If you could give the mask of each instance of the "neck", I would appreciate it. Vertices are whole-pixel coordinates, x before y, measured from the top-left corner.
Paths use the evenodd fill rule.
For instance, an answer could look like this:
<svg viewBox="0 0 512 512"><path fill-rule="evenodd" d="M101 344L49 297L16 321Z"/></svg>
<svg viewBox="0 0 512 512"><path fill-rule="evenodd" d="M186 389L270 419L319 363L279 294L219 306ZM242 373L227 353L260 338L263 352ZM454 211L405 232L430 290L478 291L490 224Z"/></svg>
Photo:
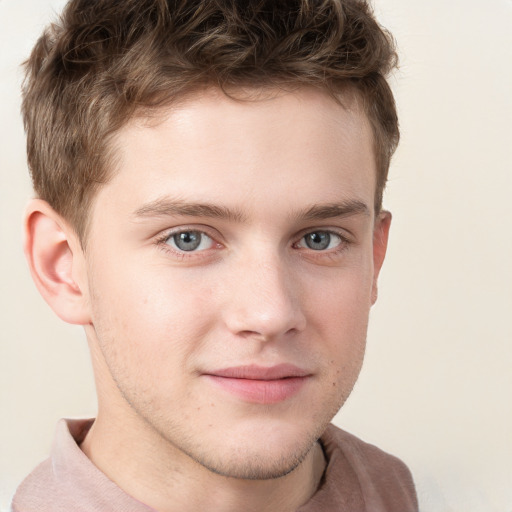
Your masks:
<svg viewBox="0 0 512 512"><path fill-rule="evenodd" d="M82 450L95 465L122 489L136 499L161 512L208 510L212 512L232 512L243 510L249 512L292 512L308 501L318 488L325 466L323 451L319 443L315 443L303 461L290 473L279 478L268 480L246 480L227 477L213 473L164 440L144 423L139 429L127 428L126 420L117 425L110 412L107 423L100 411L98 417L81 446Z"/></svg>

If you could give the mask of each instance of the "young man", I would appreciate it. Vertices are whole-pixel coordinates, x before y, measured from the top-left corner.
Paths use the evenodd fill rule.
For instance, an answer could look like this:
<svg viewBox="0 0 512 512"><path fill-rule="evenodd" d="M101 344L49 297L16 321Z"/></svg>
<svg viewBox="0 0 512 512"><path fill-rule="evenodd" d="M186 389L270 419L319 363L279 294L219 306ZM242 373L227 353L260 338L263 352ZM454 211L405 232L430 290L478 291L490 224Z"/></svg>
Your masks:
<svg viewBox="0 0 512 512"><path fill-rule="evenodd" d="M34 281L47 302L63 320L85 327L94 369L99 407L96 421L61 421L51 456L22 483L13 499L13 511L291 511L410 512L418 509L411 475L401 462L329 424L352 390L363 360L369 311L377 296L377 279L385 254L391 215L380 208L389 161L399 139L394 102L385 77L395 64L395 54L389 36L377 25L366 2L350 0L276 2L272 1L71 0L61 19L40 38L28 62L23 108L28 140L28 156L36 194L26 213L26 253Z"/></svg>

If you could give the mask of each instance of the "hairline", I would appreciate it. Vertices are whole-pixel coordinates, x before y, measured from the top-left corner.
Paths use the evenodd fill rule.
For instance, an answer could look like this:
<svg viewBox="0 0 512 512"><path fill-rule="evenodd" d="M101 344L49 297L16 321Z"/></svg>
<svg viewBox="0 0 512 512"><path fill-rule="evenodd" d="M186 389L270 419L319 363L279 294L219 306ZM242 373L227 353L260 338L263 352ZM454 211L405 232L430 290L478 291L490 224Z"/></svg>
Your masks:
<svg viewBox="0 0 512 512"><path fill-rule="evenodd" d="M378 195L382 195L383 190L379 192L378 179L380 171L378 167L378 155L375 129L370 114L365 107L363 94L358 87L347 80L338 86L336 91L324 84L310 84L298 82L234 85L228 88L207 82L192 85L167 101L155 106L140 106L133 110L116 129L109 133L104 143L103 166L105 170L106 179L93 185L87 201L83 206L82 221L79 226L72 225L80 242L82 249L86 250L92 212L100 188L108 184L121 170L119 166L119 156L116 145L116 140L123 128L133 122L146 123L151 126L164 120L182 105L199 97L209 91L218 91L234 101L255 103L272 99L282 94L292 94L305 89L315 89L323 92L330 97L343 108L347 110L356 107L368 122L372 139L371 143L376 175L374 195L374 212L376 218L382 209L382 200L378 201ZM343 101L345 97L349 101Z"/></svg>

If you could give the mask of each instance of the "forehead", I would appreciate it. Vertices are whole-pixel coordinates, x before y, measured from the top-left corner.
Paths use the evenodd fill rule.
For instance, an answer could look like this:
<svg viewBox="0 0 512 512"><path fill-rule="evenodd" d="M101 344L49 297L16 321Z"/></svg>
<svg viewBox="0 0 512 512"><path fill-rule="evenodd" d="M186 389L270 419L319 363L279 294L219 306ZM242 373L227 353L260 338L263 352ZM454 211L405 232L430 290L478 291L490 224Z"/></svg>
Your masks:
<svg viewBox="0 0 512 512"><path fill-rule="evenodd" d="M111 182L100 190L98 201L105 194L127 208L127 202L142 203L154 200L165 194L177 196L181 200L205 201L225 204L239 201L248 209L262 196L266 202L292 198L300 208L304 203L331 202L353 198L372 204L376 172L370 124L356 98L347 94L340 104L324 91L304 88L293 92L273 91L234 99L215 89L193 95L176 105L154 112L151 116L134 118L115 135L114 144L117 165Z"/></svg>

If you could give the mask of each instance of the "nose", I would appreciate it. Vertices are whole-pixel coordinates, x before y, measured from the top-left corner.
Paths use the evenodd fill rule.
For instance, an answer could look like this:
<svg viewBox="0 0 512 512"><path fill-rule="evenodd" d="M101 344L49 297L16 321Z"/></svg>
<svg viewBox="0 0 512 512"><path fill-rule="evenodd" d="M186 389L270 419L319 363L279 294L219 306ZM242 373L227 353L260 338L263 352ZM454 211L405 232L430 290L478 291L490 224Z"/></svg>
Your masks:
<svg viewBox="0 0 512 512"><path fill-rule="evenodd" d="M252 337L265 341L269 341L290 333L304 331L306 320L300 299L300 283L280 256L276 254L271 256L255 256L236 266L236 271L230 272L229 287L225 290L226 296L223 311L224 321L228 329L234 334L245 337Z"/></svg>

